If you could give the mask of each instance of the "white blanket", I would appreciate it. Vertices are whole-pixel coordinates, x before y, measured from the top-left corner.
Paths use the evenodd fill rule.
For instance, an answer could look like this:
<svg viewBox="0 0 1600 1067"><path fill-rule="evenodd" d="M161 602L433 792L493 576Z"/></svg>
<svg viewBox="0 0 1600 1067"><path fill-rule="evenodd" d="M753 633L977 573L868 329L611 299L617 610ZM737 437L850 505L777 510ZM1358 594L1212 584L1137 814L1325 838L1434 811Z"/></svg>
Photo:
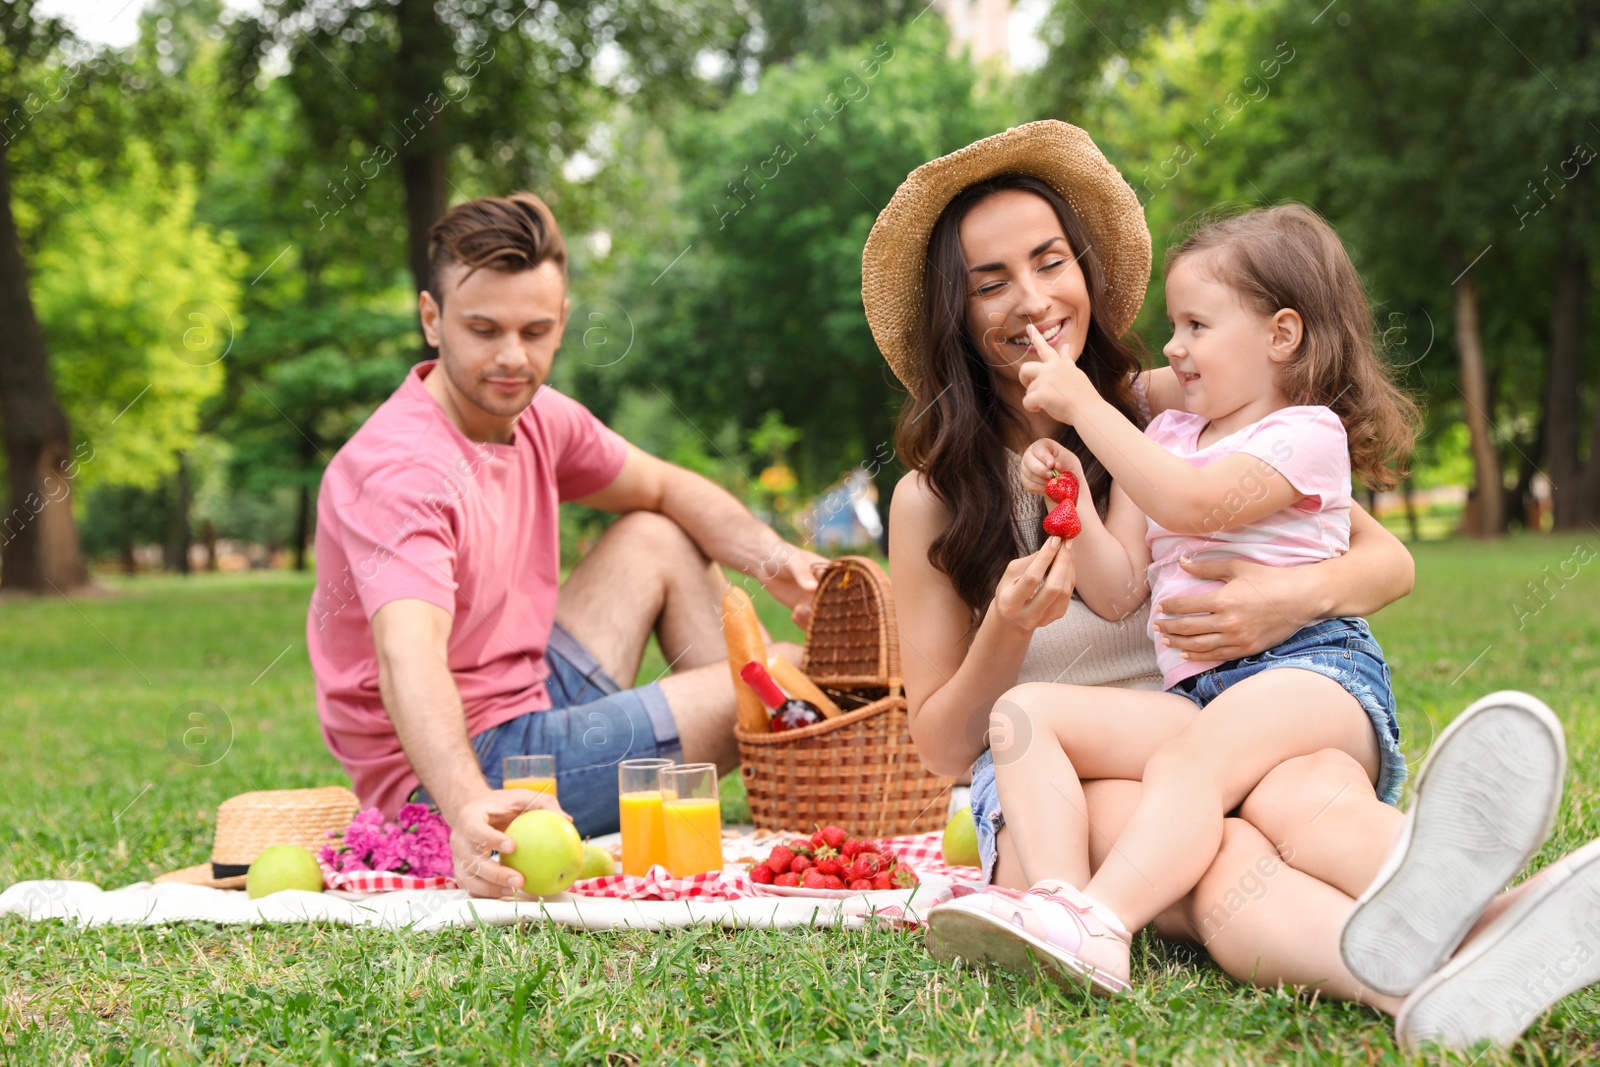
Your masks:
<svg viewBox="0 0 1600 1067"><path fill-rule="evenodd" d="M524 902L469 898L464 890L425 890L362 895L331 891L321 893L287 890L252 901L245 892L179 884L139 883L111 891L80 881L34 881L15 884L0 894L0 915L14 914L35 920L61 918L92 926L104 924L153 925L192 920L225 924L319 922L425 930L474 925L500 926L523 922L552 922L585 930L646 929L693 925L712 925L730 928L784 928L798 926L862 926L891 903L903 907L905 921L920 922L917 899L930 903L945 896L946 885L932 878L913 890L829 900L761 897L716 903L636 901L580 897L569 894Z"/></svg>

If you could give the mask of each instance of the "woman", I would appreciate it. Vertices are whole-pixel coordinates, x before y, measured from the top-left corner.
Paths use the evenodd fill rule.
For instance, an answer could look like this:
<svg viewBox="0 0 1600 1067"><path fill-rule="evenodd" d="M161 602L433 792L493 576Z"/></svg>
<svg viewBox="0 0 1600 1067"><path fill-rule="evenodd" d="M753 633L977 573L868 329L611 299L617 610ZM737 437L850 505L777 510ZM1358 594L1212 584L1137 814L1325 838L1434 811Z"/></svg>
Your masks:
<svg viewBox="0 0 1600 1067"><path fill-rule="evenodd" d="M899 452L912 470L897 487L891 507L890 548L912 733L927 767L950 776L973 770L973 807L987 874L999 886L1021 887L994 793L988 734L994 729L1027 730L1025 718L1006 719L1003 697L1020 682L1158 687L1147 607L1127 603L1125 618L1108 623L1072 597L1074 586L1099 572L1056 537L1041 541L1039 500L1021 490L1019 455L1037 437L1053 437L1078 455L1088 496L1102 508L1117 488L1072 430L1023 407L1017 366L1032 355L1024 331L1034 324L1054 346L1070 349L1102 395L1135 421L1179 402L1170 372L1140 372L1138 353L1121 339L1143 299L1150 267L1149 234L1135 195L1080 129L1044 121L986 139L916 170L880 216L864 252L863 298L875 339L912 398L902 407ZM1402 1002L1355 979L1339 954L1339 931L1400 834L1400 813L1377 802L1366 772L1344 755L1326 753L1285 764L1265 778L1229 824L1220 853L1194 893L1155 922L1161 934L1200 939L1229 974L1263 984L1305 986L1395 1012ZM1243 657L1267 649L1315 618L1369 614L1410 591L1413 565L1403 547L1357 507L1348 554L1310 567L1279 569L1225 561L1192 563L1190 573L1226 583L1212 592L1162 604L1155 629L1177 650L1213 661ZM1083 883L1111 845L1138 796L1137 782L1062 782L1063 833L1082 837ZM1237 887L1270 879L1271 891L1236 908ZM1479 912L1504 879L1475 901Z"/></svg>

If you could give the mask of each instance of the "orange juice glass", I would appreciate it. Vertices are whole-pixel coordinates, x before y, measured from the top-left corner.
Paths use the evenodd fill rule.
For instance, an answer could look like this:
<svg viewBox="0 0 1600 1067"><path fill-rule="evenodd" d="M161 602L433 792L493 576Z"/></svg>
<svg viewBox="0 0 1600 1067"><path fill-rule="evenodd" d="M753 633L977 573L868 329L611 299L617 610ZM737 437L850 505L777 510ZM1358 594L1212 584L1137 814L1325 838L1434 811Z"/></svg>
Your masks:
<svg viewBox="0 0 1600 1067"><path fill-rule="evenodd" d="M622 870L626 875L644 876L654 864L668 866L659 775L663 769L674 766L672 760L652 758L627 760L619 764L619 806L622 841Z"/></svg>
<svg viewBox="0 0 1600 1067"><path fill-rule="evenodd" d="M555 760L553 755L504 756L502 763L503 773L502 789L520 788L546 793L553 797L557 796Z"/></svg>
<svg viewBox="0 0 1600 1067"><path fill-rule="evenodd" d="M715 764L703 763L664 768L660 773L665 840L669 872L676 878L722 870L724 863L721 840L721 826L717 771Z"/></svg>

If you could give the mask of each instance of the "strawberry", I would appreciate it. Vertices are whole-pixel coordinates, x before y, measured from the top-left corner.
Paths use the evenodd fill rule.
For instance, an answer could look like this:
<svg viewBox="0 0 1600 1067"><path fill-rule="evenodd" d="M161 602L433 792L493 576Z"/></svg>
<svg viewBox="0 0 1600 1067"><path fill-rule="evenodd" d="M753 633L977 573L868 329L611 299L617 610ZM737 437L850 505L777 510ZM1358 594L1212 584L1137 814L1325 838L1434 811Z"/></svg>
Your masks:
<svg viewBox="0 0 1600 1067"><path fill-rule="evenodd" d="M812 869L805 872L800 881L801 887L809 889L823 889L828 888L828 876L823 875L818 871Z"/></svg>
<svg viewBox="0 0 1600 1067"><path fill-rule="evenodd" d="M789 887L798 887L799 883L799 875L791 871L775 876L773 882L774 886Z"/></svg>
<svg viewBox="0 0 1600 1067"><path fill-rule="evenodd" d="M813 862L808 856L802 855L795 855L792 859L789 865L789 870L797 875L801 875L809 868L813 866Z"/></svg>
<svg viewBox="0 0 1600 1067"><path fill-rule="evenodd" d="M888 890L894 888L892 878L888 873L882 873L871 879L871 885L874 890Z"/></svg>
<svg viewBox="0 0 1600 1067"><path fill-rule="evenodd" d="M819 833L828 847L837 850L841 848L848 838L843 829L835 825L823 827Z"/></svg>
<svg viewBox="0 0 1600 1067"><path fill-rule="evenodd" d="M843 865L838 858L826 857L816 861L816 869L825 876L836 876L841 874L843 870Z"/></svg>
<svg viewBox="0 0 1600 1067"><path fill-rule="evenodd" d="M824 877L824 888L832 890L846 890L846 884L843 879L836 875L829 875Z"/></svg>
<svg viewBox="0 0 1600 1067"><path fill-rule="evenodd" d="M848 838L840 849L841 855L848 859L854 859L854 857L864 850L864 843L855 838Z"/></svg>
<svg viewBox="0 0 1600 1067"><path fill-rule="evenodd" d="M810 849L814 851L825 846L827 842L820 829L810 837L809 842Z"/></svg>
<svg viewBox="0 0 1600 1067"><path fill-rule="evenodd" d="M791 863L795 857L793 850L786 846L780 845L772 849L766 862L774 874L780 874L789 870Z"/></svg>
<svg viewBox="0 0 1600 1067"><path fill-rule="evenodd" d="M1075 505L1078 499L1079 491L1079 481L1073 473L1059 471L1055 468L1050 468L1049 477L1045 485L1045 494L1052 502L1059 503L1065 500L1071 500Z"/></svg>
<svg viewBox="0 0 1600 1067"><path fill-rule="evenodd" d="M896 868L891 878L893 885L897 888L907 888L918 885L920 880L911 867L901 866Z"/></svg>
<svg viewBox="0 0 1600 1067"><path fill-rule="evenodd" d="M1082 525L1074 503L1069 499L1060 501L1043 521L1044 532L1050 536L1058 536L1070 541L1081 533Z"/></svg>
<svg viewBox="0 0 1600 1067"><path fill-rule="evenodd" d="M855 876L870 879L882 872L886 867L879 853L873 852L859 853L852 864L852 870L859 873Z"/></svg>
<svg viewBox="0 0 1600 1067"><path fill-rule="evenodd" d="M812 852L813 846L809 838L795 838L788 846L794 853L808 855Z"/></svg>
<svg viewBox="0 0 1600 1067"><path fill-rule="evenodd" d="M869 891L873 888L870 880L866 879L857 878L850 881L847 888L852 891Z"/></svg>
<svg viewBox="0 0 1600 1067"><path fill-rule="evenodd" d="M750 869L749 874L751 881L757 884L772 884L775 876L771 867L765 863L758 863Z"/></svg>

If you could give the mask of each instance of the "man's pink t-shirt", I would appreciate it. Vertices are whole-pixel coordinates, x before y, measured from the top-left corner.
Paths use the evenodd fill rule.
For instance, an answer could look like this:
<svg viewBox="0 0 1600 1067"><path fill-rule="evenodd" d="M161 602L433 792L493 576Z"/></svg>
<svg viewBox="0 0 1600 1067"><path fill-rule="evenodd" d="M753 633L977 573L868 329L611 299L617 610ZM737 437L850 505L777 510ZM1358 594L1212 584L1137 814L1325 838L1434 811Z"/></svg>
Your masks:
<svg viewBox="0 0 1600 1067"><path fill-rule="evenodd" d="M1167 598L1191 595L1219 587L1221 583L1190 576L1178 563L1185 557L1201 560L1240 558L1266 565L1286 567L1321 561L1345 553L1350 543L1351 473L1346 432L1336 413L1324 406L1292 406L1278 411L1201 449L1197 440L1209 420L1181 410L1168 409L1150 423L1146 435L1199 470L1231 454L1244 453L1261 459L1284 477L1303 498L1291 506L1248 525L1201 535L1177 534L1150 520L1146 538L1153 554L1149 572L1154 621L1159 615L1159 603ZM1183 660L1178 651L1160 644L1160 635L1151 627L1166 688L1218 665L1218 661ZM1219 520L1248 500L1259 499L1268 491L1267 483L1250 478L1219 504Z"/></svg>
<svg viewBox="0 0 1600 1067"><path fill-rule="evenodd" d="M456 428L422 382L437 364L427 361L412 369L405 381L334 457L322 479L318 500L316 547L317 583L308 614L307 639L323 733L330 750L343 764L362 803L393 816L418 784L381 699L370 618L386 603L411 597L436 605L453 615L447 659L464 705L467 735L473 736L524 713L549 708L544 654L552 628L559 587L558 503L594 493L617 478L625 459L626 442L575 401L546 386L517 420L511 444L473 443Z"/></svg>

